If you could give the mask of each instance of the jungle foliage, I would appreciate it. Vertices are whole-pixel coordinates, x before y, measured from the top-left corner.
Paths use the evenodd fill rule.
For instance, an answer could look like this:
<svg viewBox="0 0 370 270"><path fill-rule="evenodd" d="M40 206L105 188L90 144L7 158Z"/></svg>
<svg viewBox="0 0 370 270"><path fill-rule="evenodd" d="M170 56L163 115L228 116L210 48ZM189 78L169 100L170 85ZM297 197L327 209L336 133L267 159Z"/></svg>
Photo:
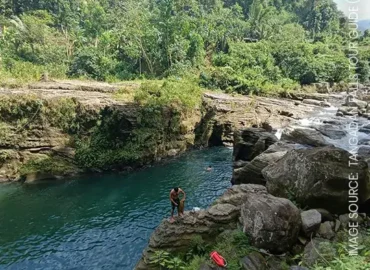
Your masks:
<svg viewBox="0 0 370 270"><path fill-rule="evenodd" d="M19 0L0 0L0 75L2 79L14 78L26 81L37 80L45 70L54 78L73 77L110 81L181 76L189 72L197 76L202 86L244 93L269 93L278 89L291 88L299 84L308 84L320 82L339 82L349 79L348 59L349 25L347 20L331 0L196 0L135 0L37 0L33 1ZM360 60L357 71L362 82L369 81L369 30L359 40L361 41Z"/></svg>

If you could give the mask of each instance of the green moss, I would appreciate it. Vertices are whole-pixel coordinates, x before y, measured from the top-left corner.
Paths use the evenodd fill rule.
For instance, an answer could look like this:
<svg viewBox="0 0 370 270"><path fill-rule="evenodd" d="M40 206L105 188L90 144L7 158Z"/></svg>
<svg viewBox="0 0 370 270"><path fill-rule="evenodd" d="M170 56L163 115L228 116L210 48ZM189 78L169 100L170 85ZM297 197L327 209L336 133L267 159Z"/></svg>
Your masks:
<svg viewBox="0 0 370 270"><path fill-rule="evenodd" d="M77 168L76 167L76 166L64 159L59 157L44 157L42 158L34 159L27 162L27 163L23 164L19 171L22 176L23 176L34 173L48 173L56 175L64 175L75 172Z"/></svg>

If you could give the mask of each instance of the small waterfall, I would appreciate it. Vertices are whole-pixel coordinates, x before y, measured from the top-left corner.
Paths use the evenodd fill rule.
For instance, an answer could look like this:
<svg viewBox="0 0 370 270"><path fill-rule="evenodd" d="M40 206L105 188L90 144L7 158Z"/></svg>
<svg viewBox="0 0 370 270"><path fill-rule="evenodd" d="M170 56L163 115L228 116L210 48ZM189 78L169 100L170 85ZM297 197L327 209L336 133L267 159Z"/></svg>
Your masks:
<svg viewBox="0 0 370 270"><path fill-rule="evenodd" d="M281 137L283 133L284 129L278 129L276 133L275 132L275 136L279 139L277 140L281 140Z"/></svg>

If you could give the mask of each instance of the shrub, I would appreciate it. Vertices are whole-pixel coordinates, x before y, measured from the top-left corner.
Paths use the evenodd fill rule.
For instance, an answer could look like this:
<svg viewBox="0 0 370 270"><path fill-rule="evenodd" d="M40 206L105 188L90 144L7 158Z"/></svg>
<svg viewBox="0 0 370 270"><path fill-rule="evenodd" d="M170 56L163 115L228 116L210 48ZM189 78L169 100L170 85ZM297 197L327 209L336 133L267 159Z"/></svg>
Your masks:
<svg viewBox="0 0 370 270"><path fill-rule="evenodd" d="M80 50L73 60L69 68L68 75L72 77L85 77L103 81L106 80L109 76L113 74L116 67L118 63L111 58L103 55L101 51L96 48L92 47L88 47Z"/></svg>

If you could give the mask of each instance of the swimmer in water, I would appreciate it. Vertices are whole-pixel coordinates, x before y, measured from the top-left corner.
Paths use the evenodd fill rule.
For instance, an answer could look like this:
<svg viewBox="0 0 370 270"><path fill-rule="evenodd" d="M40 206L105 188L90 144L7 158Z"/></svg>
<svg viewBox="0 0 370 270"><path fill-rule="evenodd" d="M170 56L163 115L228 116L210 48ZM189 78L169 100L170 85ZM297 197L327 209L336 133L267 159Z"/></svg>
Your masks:
<svg viewBox="0 0 370 270"><path fill-rule="evenodd" d="M212 171L212 166L207 166L209 167L205 170L209 172Z"/></svg>

